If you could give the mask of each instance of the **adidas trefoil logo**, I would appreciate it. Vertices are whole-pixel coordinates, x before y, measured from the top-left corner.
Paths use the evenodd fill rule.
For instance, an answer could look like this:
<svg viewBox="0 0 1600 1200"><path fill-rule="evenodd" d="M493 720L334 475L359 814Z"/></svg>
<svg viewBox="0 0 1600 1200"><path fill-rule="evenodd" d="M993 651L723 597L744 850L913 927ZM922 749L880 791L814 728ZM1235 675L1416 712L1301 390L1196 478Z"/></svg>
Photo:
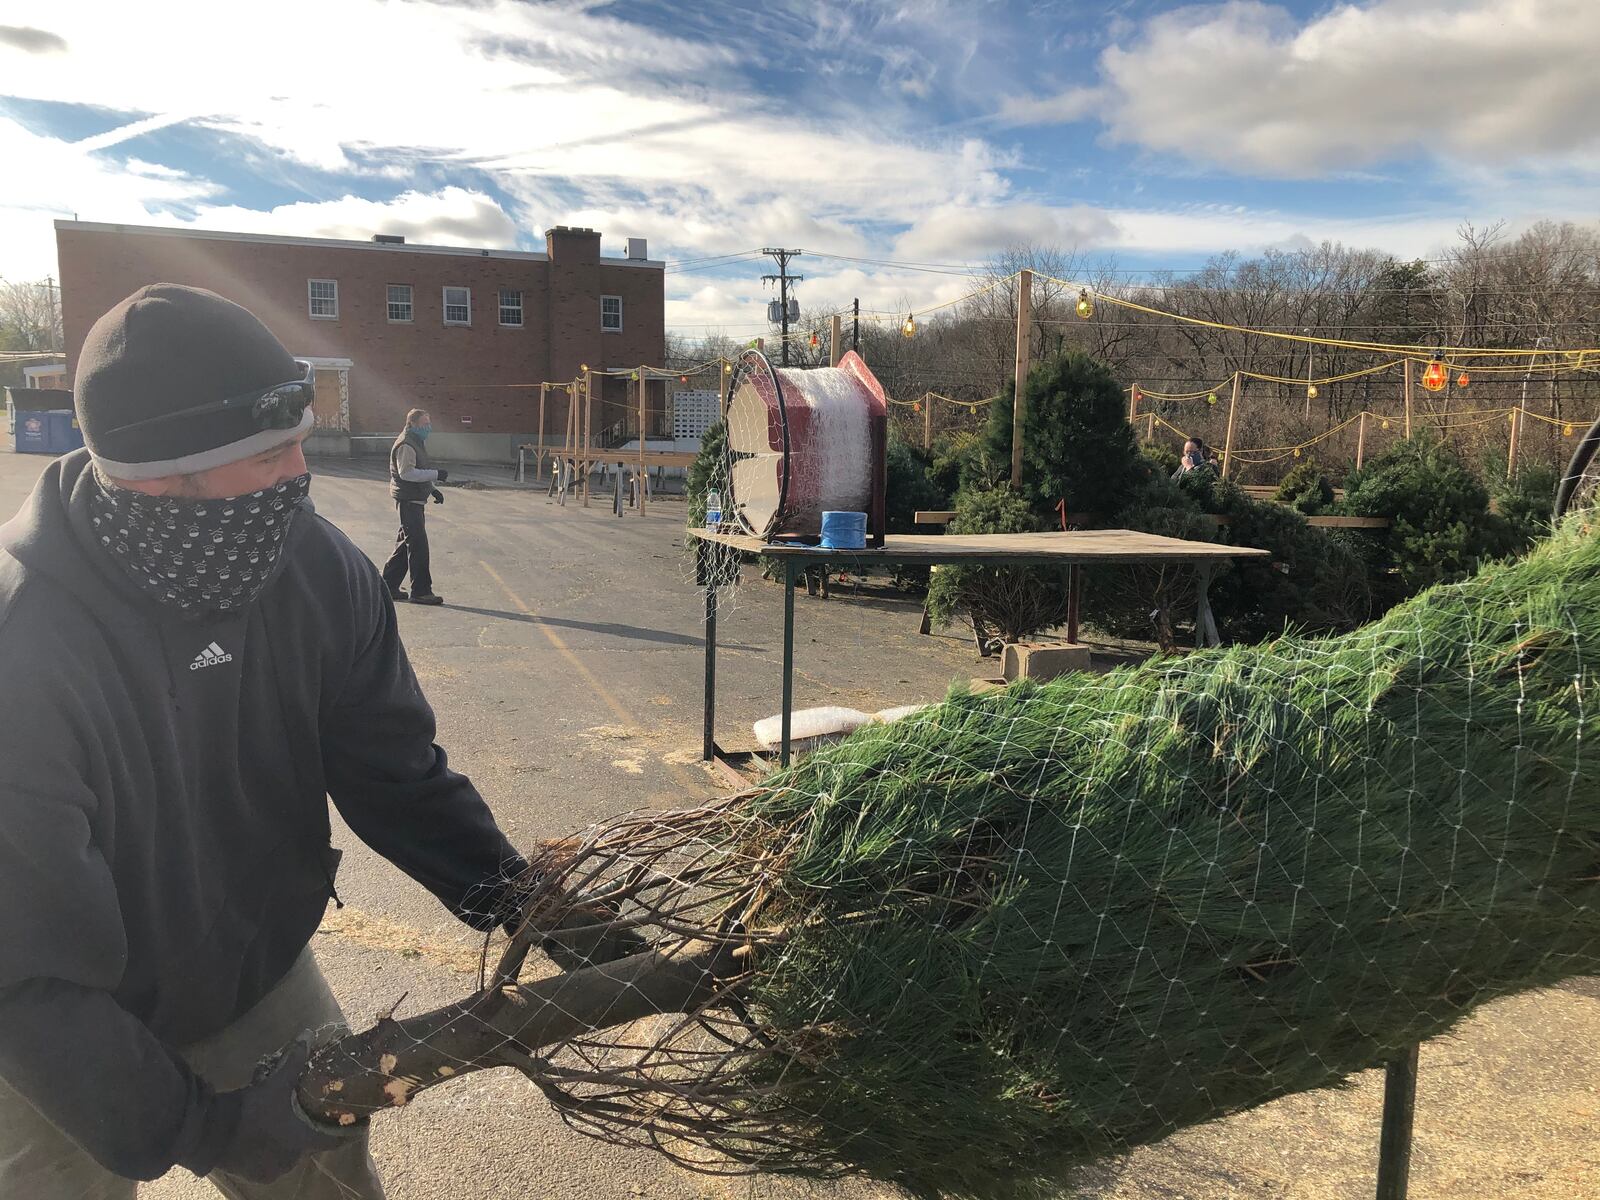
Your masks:
<svg viewBox="0 0 1600 1200"><path fill-rule="evenodd" d="M223 650L214 640L199 653L189 665L189 669L193 671L226 663L233 661L233 656Z"/></svg>

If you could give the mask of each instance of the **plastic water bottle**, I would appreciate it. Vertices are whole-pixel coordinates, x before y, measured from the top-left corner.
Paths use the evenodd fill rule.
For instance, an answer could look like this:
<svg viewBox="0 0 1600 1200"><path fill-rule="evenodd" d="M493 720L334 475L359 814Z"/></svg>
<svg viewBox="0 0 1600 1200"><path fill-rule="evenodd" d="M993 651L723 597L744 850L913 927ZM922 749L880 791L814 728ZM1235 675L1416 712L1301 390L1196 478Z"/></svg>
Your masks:
<svg viewBox="0 0 1600 1200"><path fill-rule="evenodd" d="M705 524L707 529L714 531L719 528L722 518L722 508L720 490L713 489L708 491L706 501L706 511Z"/></svg>

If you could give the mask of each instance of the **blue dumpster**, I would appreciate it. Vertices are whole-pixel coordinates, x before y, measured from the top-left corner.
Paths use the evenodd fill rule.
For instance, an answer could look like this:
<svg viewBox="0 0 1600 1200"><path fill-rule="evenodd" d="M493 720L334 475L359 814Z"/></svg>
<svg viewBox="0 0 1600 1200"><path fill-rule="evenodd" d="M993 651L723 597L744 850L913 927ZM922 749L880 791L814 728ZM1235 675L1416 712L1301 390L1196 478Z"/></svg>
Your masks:
<svg viewBox="0 0 1600 1200"><path fill-rule="evenodd" d="M15 438L15 451L23 453L41 453L60 455L83 446L84 442L72 410L55 410L49 411L23 410L16 413Z"/></svg>
<svg viewBox="0 0 1600 1200"><path fill-rule="evenodd" d="M73 410L52 410L47 413L48 452L54 454L64 454L84 446L84 440Z"/></svg>
<svg viewBox="0 0 1600 1200"><path fill-rule="evenodd" d="M11 412L15 451L23 453L65 454L84 445L81 431L78 427L72 407L72 392L68 389L22 389L9 387L5 389L7 405Z"/></svg>
<svg viewBox="0 0 1600 1200"><path fill-rule="evenodd" d="M20 453L46 453L49 439L49 412L20 410L15 413L15 450Z"/></svg>

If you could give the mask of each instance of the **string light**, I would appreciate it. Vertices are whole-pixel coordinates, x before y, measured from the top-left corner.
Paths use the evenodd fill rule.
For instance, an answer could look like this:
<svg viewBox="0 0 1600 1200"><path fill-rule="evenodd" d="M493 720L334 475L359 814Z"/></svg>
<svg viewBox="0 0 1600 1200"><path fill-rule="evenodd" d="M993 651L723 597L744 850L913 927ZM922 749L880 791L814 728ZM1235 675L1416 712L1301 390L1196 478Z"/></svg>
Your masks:
<svg viewBox="0 0 1600 1200"><path fill-rule="evenodd" d="M913 315L909 313L901 329L902 335L907 338L915 336L917 329L916 323Z"/></svg>
<svg viewBox="0 0 1600 1200"><path fill-rule="evenodd" d="M814 330L810 336L809 343L811 347L815 348L819 346L820 340L818 333Z"/></svg>
<svg viewBox="0 0 1600 1200"><path fill-rule="evenodd" d="M724 361L722 370L724 375L731 375L733 368L732 364Z"/></svg>
<svg viewBox="0 0 1600 1200"><path fill-rule="evenodd" d="M1458 388L1465 388L1469 386L1470 382L1470 378L1467 372L1462 370L1455 381Z"/></svg>
<svg viewBox="0 0 1600 1200"><path fill-rule="evenodd" d="M1564 437L1570 437L1574 435L1575 429L1573 425L1569 423L1563 425L1562 433Z"/></svg>
<svg viewBox="0 0 1600 1200"><path fill-rule="evenodd" d="M1297 446L1293 450L1293 457L1298 458L1302 457L1302 452L1301 448Z"/></svg>
<svg viewBox="0 0 1600 1200"><path fill-rule="evenodd" d="M913 402L912 407L914 413L920 413L923 407L921 401Z"/></svg>
<svg viewBox="0 0 1600 1200"><path fill-rule="evenodd" d="M1218 396L1213 392L1207 394L1207 404L1214 407L1218 402Z"/></svg>
<svg viewBox="0 0 1600 1200"><path fill-rule="evenodd" d="M1086 320L1092 317L1094 310L1094 304L1087 289L1081 289L1076 305L1076 312L1079 317Z"/></svg>
<svg viewBox="0 0 1600 1200"><path fill-rule="evenodd" d="M586 375L589 371L589 366L586 362L580 365L580 373Z"/></svg>
<svg viewBox="0 0 1600 1200"><path fill-rule="evenodd" d="M1307 385L1306 393L1308 399L1314 399L1319 395L1319 390L1316 384L1312 383Z"/></svg>
<svg viewBox="0 0 1600 1200"><path fill-rule="evenodd" d="M682 383L686 384L690 381L688 375L684 374L679 376L681 384Z"/></svg>
<svg viewBox="0 0 1600 1200"><path fill-rule="evenodd" d="M1385 430L1390 429L1390 421L1387 419L1383 419L1381 423L1381 428Z"/></svg>
<svg viewBox="0 0 1600 1200"><path fill-rule="evenodd" d="M1423 387L1427 390L1437 392L1444 389L1448 381L1448 372L1441 358L1436 354L1422 373L1421 382Z"/></svg>

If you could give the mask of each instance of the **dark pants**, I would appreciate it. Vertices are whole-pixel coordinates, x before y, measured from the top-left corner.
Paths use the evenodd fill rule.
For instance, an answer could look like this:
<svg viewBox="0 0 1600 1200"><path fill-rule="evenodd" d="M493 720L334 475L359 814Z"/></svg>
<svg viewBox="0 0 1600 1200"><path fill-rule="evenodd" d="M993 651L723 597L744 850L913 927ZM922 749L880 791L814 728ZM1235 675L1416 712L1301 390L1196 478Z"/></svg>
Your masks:
<svg viewBox="0 0 1600 1200"><path fill-rule="evenodd" d="M397 505L401 517L394 550L382 571L384 580L391 592L402 586L409 568L413 595L427 595L432 593L428 536L426 531L424 502L400 501Z"/></svg>

